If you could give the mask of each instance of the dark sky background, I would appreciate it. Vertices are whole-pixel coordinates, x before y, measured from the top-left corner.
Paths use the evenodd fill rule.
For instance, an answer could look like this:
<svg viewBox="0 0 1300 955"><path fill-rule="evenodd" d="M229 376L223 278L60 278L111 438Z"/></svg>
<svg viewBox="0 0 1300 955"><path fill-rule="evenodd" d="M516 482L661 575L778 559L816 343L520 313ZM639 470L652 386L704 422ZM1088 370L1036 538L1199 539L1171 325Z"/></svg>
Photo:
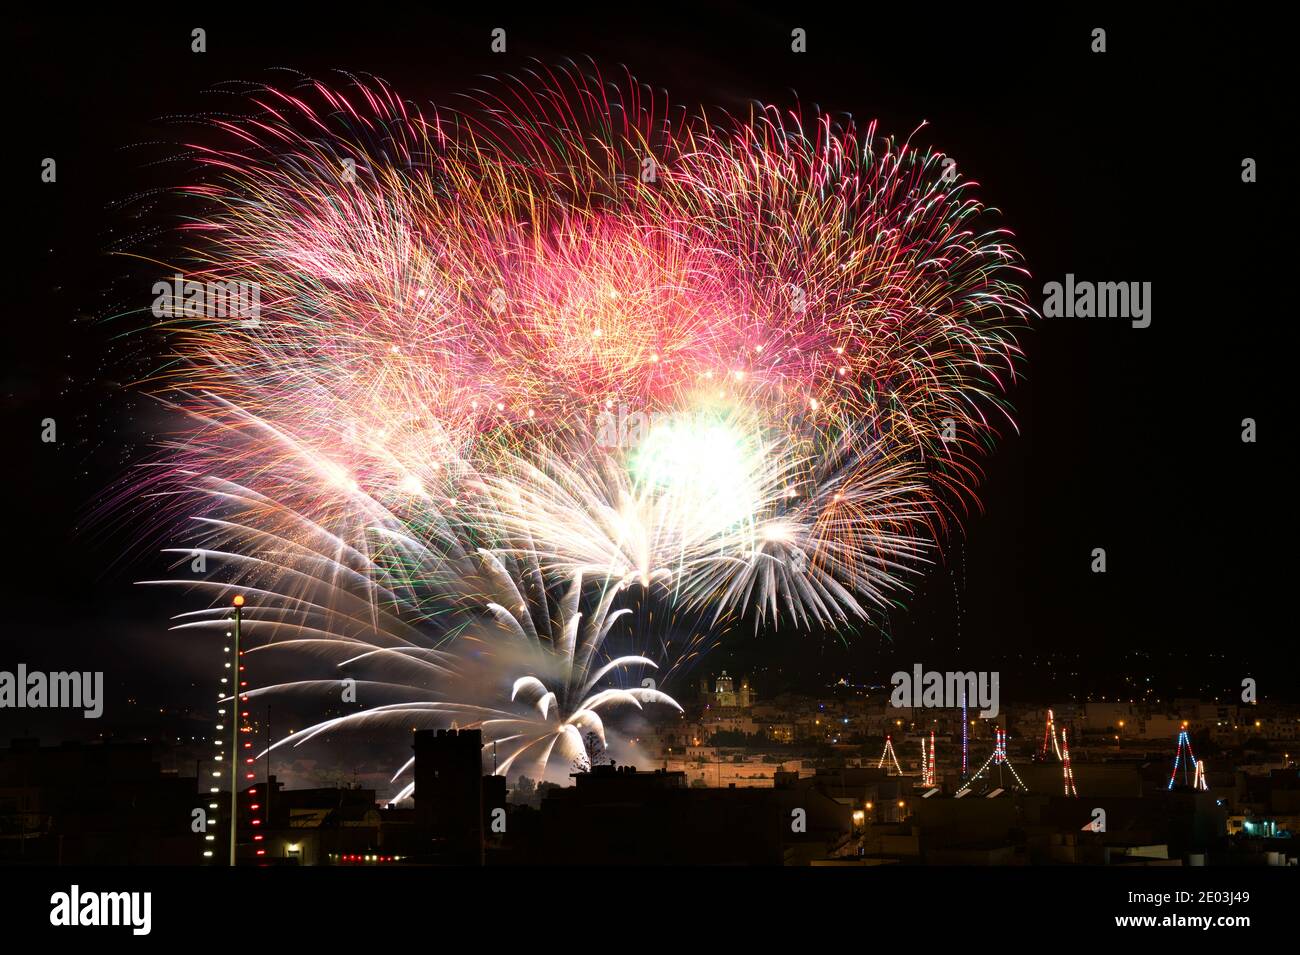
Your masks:
<svg viewBox="0 0 1300 955"><path fill-rule="evenodd" d="M1021 669L1016 694L1113 692L1117 679L1153 677L1162 693L1231 695L1243 676L1256 676L1265 698L1298 698L1294 629L1281 612L1293 562L1291 478L1281 467L1293 417L1278 404L1293 378L1294 266L1282 267L1272 237L1290 179L1277 136L1292 110L1279 108L1281 55L1239 18L1140 23L1129 14L952 16L924 6L890 17L755 11L729 4L550 16L349 15L152 17L137 25L118 18L11 27L8 168L12 276L5 328L6 619L0 642L0 668L107 670L111 714L130 697L139 711L207 702L220 648L166 632L169 616L195 604L131 584L163 573L163 558L87 528L86 516L103 489L143 454L162 419L157 409L124 388L148 343L118 341L107 314L138 305L119 285L132 268L112 251L127 233L152 226L115 208L135 190L176 185L178 169L145 166L178 131L160 118L213 108L210 86L225 79L271 80L270 67L374 72L423 105L474 85L476 75L519 70L528 58L594 57L608 74L625 62L640 80L668 90L674 102L744 109L749 98L843 111L902 136L928 121L916 140L951 153L1014 232L1033 276L1031 301L1040 306L1043 283L1064 278L1153 282L1153 325L1138 331L1122 320L1044 319L1025 339L1027 376L1012 394L1021 428L988 460L982 510L886 631L849 638L791 633L732 636L693 676L727 666L757 674L760 692L815 687L840 674L867 681L919 661L932 668ZM49 726L50 715L0 711L0 739L26 732L73 736L104 732L110 720ZM509 30L509 53L489 53L489 31ZM1092 27L1108 28L1109 52L1089 53ZM1240 182L1242 157L1259 160L1260 183ZM208 29L208 53L189 52L191 27ZM1090 573L1090 550L1106 547L1110 572ZM58 184L39 182L40 160L58 159ZM808 53L789 52L792 27L808 29ZM1257 418L1260 443L1241 443L1240 421ZM40 421L57 419L59 443L41 444Z"/></svg>

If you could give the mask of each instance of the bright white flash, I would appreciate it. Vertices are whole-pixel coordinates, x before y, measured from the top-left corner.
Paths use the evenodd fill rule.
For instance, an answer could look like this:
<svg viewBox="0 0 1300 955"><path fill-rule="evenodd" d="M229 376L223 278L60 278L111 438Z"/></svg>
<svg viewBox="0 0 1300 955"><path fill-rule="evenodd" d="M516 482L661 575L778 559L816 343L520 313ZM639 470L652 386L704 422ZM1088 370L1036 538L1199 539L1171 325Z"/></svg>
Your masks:
<svg viewBox="0 0 1300 955"><path fill-rule="evenodd" d="M754 437L746 434L735 424L706 413L698 413L673 417L655 423L631 456L631 470L637 485L665 497L681 519L689 521L699 527L721 532L753 519L760 502L758 470L761 466L762 451Z"/></svg>

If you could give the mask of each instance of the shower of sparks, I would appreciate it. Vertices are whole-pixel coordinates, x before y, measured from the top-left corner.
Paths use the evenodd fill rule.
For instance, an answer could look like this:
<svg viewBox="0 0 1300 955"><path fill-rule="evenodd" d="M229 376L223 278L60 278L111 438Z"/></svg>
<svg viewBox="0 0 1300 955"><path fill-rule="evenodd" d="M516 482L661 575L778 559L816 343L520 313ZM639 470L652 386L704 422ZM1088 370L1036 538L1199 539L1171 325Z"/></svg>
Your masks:
<svg viewBox="0 0 1300 955"><path fill-rule="evenodd" d="M280 746L358 723L476 725L511 766L577 758L587 731L605 740L603 710L675 702L639 677L670 661L605 653L606 640L652 600L694 657L728 620L812 628L867 620L906 590L975 498L980 456L1012 422L1005 396L1021 357L1015 338L1030 316L1018 253L944 155L829 116L758 106L746 117L673 109L648 87L577 70L540 67L477 92L458 109L423 112L377 78L236 88L244 113L204 119L189 148L197 179L178 193L187 205L173 268L193 283L251 283L259 290L256 316L178 309L154 322L169 344L169 358L143 385L185 412L187 424L135 487L198 528L199 545L223 570L201 586L246 593L250 631L265 652L304 652L343 670L379 668L369 689L401 698L306 729ZM334 686L335 675L253 691L260 694ZM222 626L217 607L180 626Z"/></svg>

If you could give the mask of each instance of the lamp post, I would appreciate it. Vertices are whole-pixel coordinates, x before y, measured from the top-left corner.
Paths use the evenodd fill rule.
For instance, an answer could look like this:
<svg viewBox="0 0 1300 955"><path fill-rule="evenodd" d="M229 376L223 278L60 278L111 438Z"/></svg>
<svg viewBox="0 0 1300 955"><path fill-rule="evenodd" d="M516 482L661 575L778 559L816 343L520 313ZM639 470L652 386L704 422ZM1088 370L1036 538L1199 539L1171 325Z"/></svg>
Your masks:
<svg viewBox="0 0 1300 955"><path fill-rule="evenodd" d="M238 797L239 748L238 744L239 716L238 710L241 681L240 676L240 633L242 610L245 598L241 595L236 595L233 600L235 611L233 636L234 674L234 689L232 697L231 726L230 772L229 863L233 868L236 864Z"/></svg>

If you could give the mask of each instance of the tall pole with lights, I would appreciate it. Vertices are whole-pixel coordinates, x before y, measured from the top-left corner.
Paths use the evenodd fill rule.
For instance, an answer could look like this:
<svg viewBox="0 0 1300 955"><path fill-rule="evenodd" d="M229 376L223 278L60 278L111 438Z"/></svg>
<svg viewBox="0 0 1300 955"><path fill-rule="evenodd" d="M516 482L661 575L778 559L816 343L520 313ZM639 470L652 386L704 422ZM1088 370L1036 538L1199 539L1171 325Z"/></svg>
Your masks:
<svg viewBox="0 0 1300 955"><path fill-rule="evenodd" d="M240 763L238 738L240 722L238 715L239 698L241 687L240 643L242 610L245 598L241 595L235 595L233 602L235 610L233 636L233 663L234 671L233 690L231 698L232 711L231 728L231 747L229 752L230 770L229 864L233 867L236 863L238 804L238 775Z"/></svg>
<svg viewBox="0 0 1300 955"><path fill-rule="evenodd" d="M1069 752L1067 728L1063 726L1060 733L1064 780L1064 795L1068 797L1077 797L1078 795L1074 782Z"/></svg>
<svg viewBox="0 0 1300 955"><path fill-rule="evenodd" d="M930 741L928 757L928 765L926 769L926 785L933 787L937 785L936 760L935 756L936 740L935 731L932 729L930 736Z"/></svg>
<svg viewBox="0 0 1300 955"><path fill-rule="evenodd" d="M966 687L963 683L962 696L962 739L961 762L961 779L965 779L968 772L968 753L969 737L968 704Z"/></svg>

